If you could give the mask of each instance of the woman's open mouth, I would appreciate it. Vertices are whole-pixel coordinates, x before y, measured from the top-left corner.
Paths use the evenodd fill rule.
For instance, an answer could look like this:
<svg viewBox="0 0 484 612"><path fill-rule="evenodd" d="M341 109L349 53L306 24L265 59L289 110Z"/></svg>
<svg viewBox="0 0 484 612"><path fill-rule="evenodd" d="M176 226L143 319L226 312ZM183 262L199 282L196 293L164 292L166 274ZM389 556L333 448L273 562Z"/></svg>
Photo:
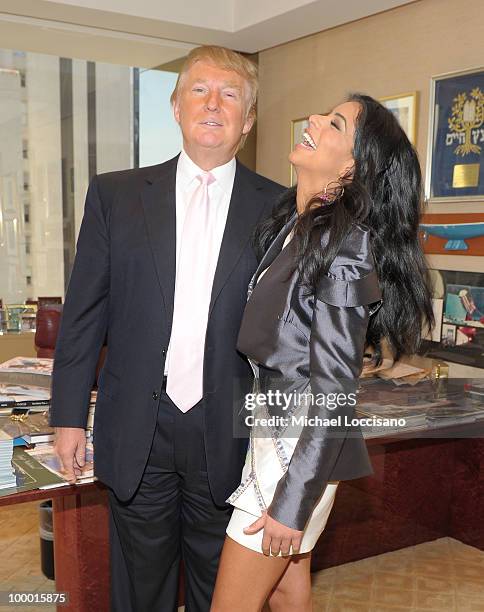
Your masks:
<svg viewBox="0 0 484 612"><path fill-rule="evenodd" d="M316 150L317 147L316 144L311 136L308 132L304 132L301 144L307 148L311 149Z"/></svg>

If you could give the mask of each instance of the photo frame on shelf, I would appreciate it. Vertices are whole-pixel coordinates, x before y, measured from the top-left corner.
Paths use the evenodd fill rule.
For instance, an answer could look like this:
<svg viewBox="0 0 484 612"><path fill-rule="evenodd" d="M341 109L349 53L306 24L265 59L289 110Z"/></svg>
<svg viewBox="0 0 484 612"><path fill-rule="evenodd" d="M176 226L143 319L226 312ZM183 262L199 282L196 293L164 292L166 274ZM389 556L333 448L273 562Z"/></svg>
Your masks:
<svg viewBox="0 0 484 612"><path fill-rule="evenodd" d="M429 271L433 297L437 296L443 304L432 331L432 342L425 344L425 351L428 356L443 359L442 350L445 350L445 360L476 367L484 367L484 273L431 268ZM431 339L427 336L426 343Z"/></svg>
<svg viewBox="0 0 484 612"><path fill-rule="evenodd" d="M442 327L441 340L444 344L453 346L456 342L456 326L452 324L444 323L443 322Z"/></svg>
<svg viewBox="0 0 484 612"><path fill-rule="evenodd" d="M290 151L292 151L297 143L301 143L304 130L308 127L309 121L309 116L293 119L291 123ZM296 181L296 175L292 164L290 164L290 186L295 185Z"/></svg>
<svg viewBox="0 0 484 612"><path fill-rule="evenodd" d="M394 114L412 144L416 145L417 107L417 91L380 98L379 101Z"/></svg>
<svg viewBox="0 0 484 612"><path fill-rule="evenodd" d="M484 201L484 103L484 67L473 69L432 77L430 93L430 113L426 181L426 197L432 201Z"/></svg>

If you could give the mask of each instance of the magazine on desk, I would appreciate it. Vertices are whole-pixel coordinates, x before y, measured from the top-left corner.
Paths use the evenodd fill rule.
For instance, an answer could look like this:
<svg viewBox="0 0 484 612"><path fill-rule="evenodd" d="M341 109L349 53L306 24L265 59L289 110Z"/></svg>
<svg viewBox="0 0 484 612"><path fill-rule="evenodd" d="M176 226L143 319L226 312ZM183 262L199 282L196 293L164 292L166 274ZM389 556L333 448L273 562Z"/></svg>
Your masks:
<svg viewBox="0 0 484 612"><path fill-rule="evenodd" d="M394 386L391 381L364 380L358 394L358 402L356 414L364 425L362 429L366 437L422 430L434 431L450 426L484 421L484 396L479 393L482 388L482 381L463 379L444 380L438 381L423 381L412 387Z"/></svg>
<svg viewBox="0 0 484 612"><path fill-rule="evenodd" d="M48 409L41 413L32 413L21 415L6 415L0 416L0 430L7 434L11 438L29 445L45 443L54 441L55 433L55 428L51 426L50 427ZM86 437L89 438L92 432L92 428L86 427Z"/></svg>
<svg viewBox="0 0 484 612"><path fill-rule="evenodd" d="M48 412L16 416L0 416L0 430L4 432L13 439L23 438L27 444L46 442L53 440L54 434L54 428L49 425L48 418Z"/></svg>
<svg viewBox="0 0 484 612"><path fill-rule="evenodd" d="M60 472L60 462L55 454L52 444L39 444L33 449L27 449L20 447L14 448L11 463L13 470L13 478L8 486L0 489L0 497L31 490L46 490L69 485ZM79 485L96 481L93 472L92 462L93 452L92 445L88 445L86 451L87 464L82 477L77 480Z"/></svg>
<svg viewBox="0 0 484 612"><path fill-rule="evenodd" d="M45 406L49 406L50 402L50 390L42 387L31 385L25 385L13 383L0 383L0 407L1 413L8 413L8 409L23 408L35 408Z"/></svg>
<svg viewBox="0 0 484 612"><path fill-rule="evenodd" d="M62 478L61 465L60 460L54 450L54 445L50 443L36 445L35 448L27 450L28 455L37 461L48 470L54 474ZM95 481L93 466L93 447L91 443L86 443L86 463L82 471L82 475L78 480L79 484L91 482Z"/></svg>
<svg viewBox="0 0 484 612"><path fill-rule="evenodd" d="M20 357L16 357L0 364L0 383L9 383L31 385L50 388L53 363L53 358Z"/></svg>
<svg viewBox="0 0 484 612"><path fill-rule="evenodd" d="M48 489L54 487L67 486L68 482L58 475L47 469L33 457L31 457L23 447L17 447L13 449L12 463L14 474L14 481L12 486L6 488L0 489L0 497L30 490L43 489Z"/></svg>

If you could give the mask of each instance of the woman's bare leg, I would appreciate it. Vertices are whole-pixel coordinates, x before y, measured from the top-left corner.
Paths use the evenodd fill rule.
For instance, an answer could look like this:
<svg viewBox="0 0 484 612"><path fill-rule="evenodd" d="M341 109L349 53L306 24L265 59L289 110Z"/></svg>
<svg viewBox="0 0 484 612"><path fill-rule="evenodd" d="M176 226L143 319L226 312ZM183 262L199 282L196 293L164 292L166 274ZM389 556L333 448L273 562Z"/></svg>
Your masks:
<svg viewBox="0 0 484 612"><path fill-rule="evenodd" d="M291 557L269 557L242 546L227 536L224 544L212 603L211 612L260 612L265 602L283 574L290 562Z"/></svg>
<svg viewBox="0 0 484 612"><path fill-rule="evenodd" d="M307 553L291 557L291 560L279 581L269 597L268 601L271 612L312 612L312 598L310 573L311 553Z"/></svg>

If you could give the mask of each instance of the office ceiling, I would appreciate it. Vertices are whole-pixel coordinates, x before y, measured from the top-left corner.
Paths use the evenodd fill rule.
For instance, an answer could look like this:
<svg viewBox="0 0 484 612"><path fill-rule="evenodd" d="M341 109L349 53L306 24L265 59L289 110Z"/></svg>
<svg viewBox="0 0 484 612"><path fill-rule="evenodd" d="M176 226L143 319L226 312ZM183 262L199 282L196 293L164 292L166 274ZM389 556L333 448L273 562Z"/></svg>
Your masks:
<svg viewBox="0 0 484 612"><path fill-rule="evenodd" d="M201 44L218 44L246 52L253 53L282 43L419 0L182 0L178 2L171 0L95 0L0 0L0 35L3 48L12 47L59 54L59 46L68 44L72 46L71 57L112 61L112 55L117 61L133 65L154 66L184 56L191 47Z"/></svg>

